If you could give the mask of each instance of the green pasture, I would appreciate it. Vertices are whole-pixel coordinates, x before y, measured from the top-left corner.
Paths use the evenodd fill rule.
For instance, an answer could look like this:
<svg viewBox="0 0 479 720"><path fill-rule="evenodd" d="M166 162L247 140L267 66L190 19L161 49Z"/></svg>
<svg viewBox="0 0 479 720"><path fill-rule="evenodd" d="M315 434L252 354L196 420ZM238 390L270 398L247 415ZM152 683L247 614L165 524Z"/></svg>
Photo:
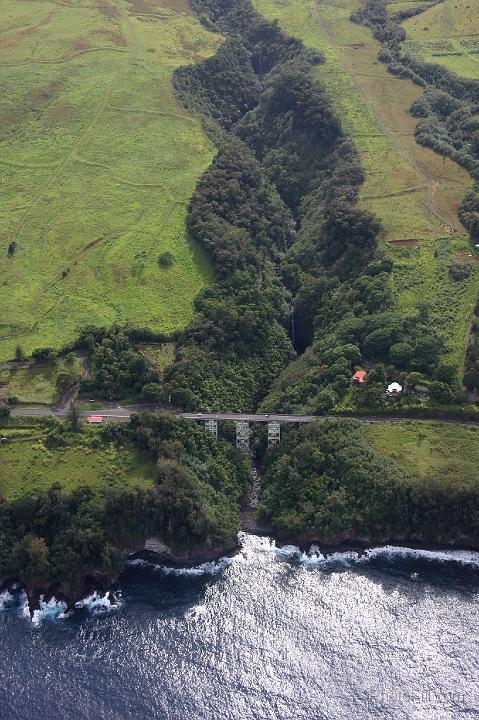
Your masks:
<svg viewBox="0 0 479 720"><path fill-rule="evenodd" d="M367 426L367 432L373 446L382 453L390 456L413 476L423 481L431 479L468 485L477 484L478 480L477 468L479 463L479 428L463 425L421 421L421 422L406 420L392 423L380 423Z"/></svg>
<svg viewBox="0 0 479 720"><path fill-rule="evenodd" d="M11 359L19 342L27 353L39 346L60 347L74 338L82 324L110 325L113 321L167 331L183 326L193 315L193 298L211 279L211 269L203 253L191 243L186 230L186 208L198 179L215 154L199 123L176 104L171 79L175 67L201 60L213 54L221 39L203 29L182 3L147 0L61 4L47 0L3 0L0 36L0 170L0 359ZM174 255L174 263L168 268L159 267L158 256L167 250ZM9 257L7 250L13 240L17 249Z"/></svg>
<svg viewBox="0 0 479 720"><path fill-rule="evenodd" d="M399 309L406 315L411 315L416 311L420 300L428 304L431 324L444 338L449 349L448 360L460 368L463 360L466 335L479 292L479 258L472 256L469 243L466 238L444 238L405 246L395 246L390 250L394 261L393 286ZM452 263L466 264L471 272L466 280L456 281L450 278L449 268Z"/></svg>
<svg viewBox="0 0 479 720"><path fill-rule="evenodd" d="M81 433L67 436L67 445L59 448L48 448L36 430L31 431L37 439L24 438L12 439L5 443L0 444L0 496L9 500L31 492L48 489L53 483L58 483L68 492L81 485L87 485L98 491L109 488L120 489L124 487L147 486L152 483L154 471L153 463L134 448L102 442L97 429L85 428Z"/></svg>
<svg viewBox="0 0 479 720"><path fill-rule="evenodd" d="M472 79L479 79L479 8L475 0L443 0L443 2L430 7L423 13L404 22L403 26L407 34L407 40L403 45L403 49L425 61L440 64L461 76Z"/></svg>

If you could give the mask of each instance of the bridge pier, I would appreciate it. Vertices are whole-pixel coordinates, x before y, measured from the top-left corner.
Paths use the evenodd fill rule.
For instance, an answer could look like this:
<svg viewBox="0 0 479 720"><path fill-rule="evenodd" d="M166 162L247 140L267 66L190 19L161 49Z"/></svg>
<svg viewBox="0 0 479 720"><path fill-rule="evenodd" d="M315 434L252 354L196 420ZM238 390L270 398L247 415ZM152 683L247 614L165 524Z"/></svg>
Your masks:
<svg viewBox="0 0 479 720"><path fill-rule="evenodd" d="M236 443L237 449L241 452L245 454L249 454L249 438L250 436L249 421L236 421Z"/></svg>
<svg viewBox="0 0 479 720"><path fill-rule="evenodd" d="M268 447L275 446L280 443L281 435L281 427L279 422L268 422Z"/></svg>
<svg viewBox="0 0 479 720"><path fill-rule="evenodd" d="M205 420L205 428L206 432L210 434L216 439L218 438L218 424L217 420L213 419L207 419L209 420Z"/></svg>

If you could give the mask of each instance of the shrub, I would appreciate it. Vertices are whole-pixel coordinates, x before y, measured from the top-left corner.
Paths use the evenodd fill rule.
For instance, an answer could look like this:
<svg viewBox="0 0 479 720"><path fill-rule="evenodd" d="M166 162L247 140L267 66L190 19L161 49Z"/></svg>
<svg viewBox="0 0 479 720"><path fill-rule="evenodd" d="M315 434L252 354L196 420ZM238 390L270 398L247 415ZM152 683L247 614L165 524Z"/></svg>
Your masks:
<svg viewBox="0 0 479 720"><path fill-rule="evenodd" d="M457 263L455 262L450 264L448 270L450 278L455 282L459 282L465 280L470 277L471 273L471 269L470 265L462 263Z"/></svg>
<svg viewBox="0 0 479 720"><path fill-rule="evenodd" d="M158 259L158 263L160 267L169 267L173 264L175 259L172 253L171 253L167 251L160 254L160 255Z"/></svg>
<svg viewBox="0 0 479 720"><path fill-rule="evenodd" d="M429 390L431 398L441 403L447 404L451 402L453 398L454 394L450 386L445 383L438 381L432 381L429 386Z"/></svg>
<svg viewBox="0 0 479 720"><path fill-rule="evenodd" d="M8 406L2 403L1 405L0 403L0 421L7 421L10 415L10 410Z"/></svg>
<svg viewBox="0 0 479 720"><path fill-rule="evenodd" d="M32 358L37 362L47 362L52 361L52 362L56 360L56 354L53 348L48 347L46 348L41 348L37 349L32 352Z"/></svg>

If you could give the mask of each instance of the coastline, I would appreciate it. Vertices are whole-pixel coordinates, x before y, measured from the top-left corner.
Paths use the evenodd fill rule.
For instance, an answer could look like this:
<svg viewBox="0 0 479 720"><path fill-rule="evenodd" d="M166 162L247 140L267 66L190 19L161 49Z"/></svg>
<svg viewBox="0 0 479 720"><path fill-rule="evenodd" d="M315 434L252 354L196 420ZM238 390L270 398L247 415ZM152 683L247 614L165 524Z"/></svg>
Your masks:
<svg viewBox="0 0 479 720"><path fill-rule="evenodd" d="M235 557L242 549L241 535L256 535L256 533L239 533L235 543L223 547L182 549L176 552L163 543L159 538L147 538L144 547L123 551L121 563L115 572L96 569L68 581L70 590L66 591L62 582L39 583L29 587L16 578L0 578L0 594L7 592L19 595L25 593L27 598L29 615L31 619L41 606L48 602L64 603L66 615L79 607L89 598L95 597L107 599L111 606L116 605L116 594L120 588L122 572L129 563L136 563L176 570L199 568L203 565L216 566L222 559ZM266 538L272 541L277 549L288 548L296 548L300 554L308 554L315 551L326 557L339 553L355 553L360 557L375 549L390 548L436 553L456 551L471 552L479 552L479 543L457 542L448 543L389 537L374 541L367 538L343 537L336 540L326 540L313 533L301 536L284 533L272 532L270 533L257 533L257 537Z"/></svg>

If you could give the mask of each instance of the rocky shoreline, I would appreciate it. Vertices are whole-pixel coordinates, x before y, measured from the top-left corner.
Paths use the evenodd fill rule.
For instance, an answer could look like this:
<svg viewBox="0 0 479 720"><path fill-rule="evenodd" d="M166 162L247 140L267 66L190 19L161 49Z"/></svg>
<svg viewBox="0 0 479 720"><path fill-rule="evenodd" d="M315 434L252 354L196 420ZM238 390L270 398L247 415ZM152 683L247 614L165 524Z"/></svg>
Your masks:
<svg viewBox="0 0 479 720"><path fill-rule="evenodd" d="M115 594L119 589L120 577L125 564L129 562L142 561L146 564L183 569L193 568L208 563L215 563L226 557L232 557L241 550L241 532L236 542L228 546L175 551L158 538L148 538L143 548L124 551L121 565L116 572L100 570L94 570L70 580L68 592L59 582L43 586L27 587L16 578L0 578L0 595L5 592L26 593L30 618L42 604L55 600L65 605L67 613L82 605L82 601L93 596L108 598L113 607L115 603ZM326 556L336 553L354 552L361 556L369 550L389 546L407 549L432 552L457 551L479 551L479 543L463 542L439 543L417 539L389 538L374 541L369 538L343 536L335 541L327 540L314 534L300 536L277 532L261 535L274 541L278 548L293 546L298 548L301 553L309 553L313 547Z"/></svg>

